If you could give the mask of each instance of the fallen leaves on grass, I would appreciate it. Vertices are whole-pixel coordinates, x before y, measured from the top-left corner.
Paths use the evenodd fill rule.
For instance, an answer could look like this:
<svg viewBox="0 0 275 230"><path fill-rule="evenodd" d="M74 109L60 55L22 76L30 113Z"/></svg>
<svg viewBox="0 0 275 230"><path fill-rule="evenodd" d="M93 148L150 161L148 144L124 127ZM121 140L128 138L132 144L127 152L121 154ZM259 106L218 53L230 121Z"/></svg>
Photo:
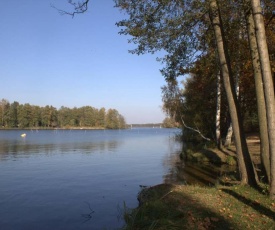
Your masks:
<svg viewBox="0 0 275 230"><path fill-rule="evenodd" d="M177 211L177 215L169 215L174 218L163 221L159 218L171 218L164 214L163 217L156 216L150 217L153 221L157 221L158 224L155 229L167 229L166 227L159 224L164 223L174 223L175 226L181 226L176 229L186 229L183 227L188 227L188 229L198 229L202 230L219 229L256 229L260 230L271 229L275 229L274 216L275 203L270 200L267 196L261 194L257 191L245 186L224 187L222 186L215 188L192 186L175 186L169 194L159 201L164 202L170 213ZM141 209L150 207L150 201L145 205L140 207ZM146 229L145 227L137 226L128 229ZM151 209L150 213L155 210Z"/></svg>

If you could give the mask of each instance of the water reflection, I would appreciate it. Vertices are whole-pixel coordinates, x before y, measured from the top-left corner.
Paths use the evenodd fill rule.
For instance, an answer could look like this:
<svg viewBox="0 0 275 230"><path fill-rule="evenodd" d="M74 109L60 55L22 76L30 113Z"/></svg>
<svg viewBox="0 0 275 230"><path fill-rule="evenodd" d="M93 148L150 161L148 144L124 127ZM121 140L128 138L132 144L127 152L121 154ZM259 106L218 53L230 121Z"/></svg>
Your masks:
<svg viewBox="0 0 275 230"><path fill-rule="evenodd" d="M4 229L38 229L42 230L55 229L114 229L122 226L123 222L118 220L118 206L123 207L124 201L130 209L136 207L138 203L136 197L140 189L140 185L155 185L161 183L180 183L191 180L204 182L205 178L200 175L205 169L208 178L219 174L213 171L211 167L204 169L183 163L179 158L179 154L182 148L182 144L174 140L175 129L131 129L133 130L99 131L61 131L24 131L26 138L21 137L22 131L0 131L0 198L0 226ZM85 217L90 220L84 223Z"/></svg>
<svg viewBox="0 0 275 230"><path fill-rule="evenodd" d="M66 154L72 152L76 152L86 154L113 152L123 144L123 140L118 139L110 140L104 140L102 137L101 140L93 139L86 135L86 141L83 137L79 140L76 136L72 137L67 135L69 134L64 132L58 133L56 131L52 131L42 132L40 131L41 135L36 133L36 136L28 134L26 138L19 138L19 132L11 137L9 135L5 136L2 134L0 142L0 161L6 160L11 158L15 159L19 157L21 158L23 157L27 158L31 155L43 154L43 155Z"/></svg>

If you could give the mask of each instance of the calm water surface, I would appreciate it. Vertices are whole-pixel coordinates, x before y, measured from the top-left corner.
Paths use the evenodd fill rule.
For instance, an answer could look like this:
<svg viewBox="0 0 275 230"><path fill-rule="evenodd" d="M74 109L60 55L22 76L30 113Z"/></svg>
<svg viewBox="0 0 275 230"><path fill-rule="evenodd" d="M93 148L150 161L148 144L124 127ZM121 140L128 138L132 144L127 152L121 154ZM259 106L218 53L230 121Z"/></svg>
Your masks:
<svg viewBox="0 0 275 230"><path fill-rule="evenodd" d="M178 162L178 155L182 148L181 144L175 141L174 134L179 131L175 129L156 129L145 128L141 129L121 130L66 130L24 131L27 134L25 138L21 138L22 131L0 131L0 228L5 230L30 229L116 229L124 225L121 213L124 202L131 208L136 207L138 203L136 197L141 185L153 185L175 179L178 169L174 167Z"/></svg>

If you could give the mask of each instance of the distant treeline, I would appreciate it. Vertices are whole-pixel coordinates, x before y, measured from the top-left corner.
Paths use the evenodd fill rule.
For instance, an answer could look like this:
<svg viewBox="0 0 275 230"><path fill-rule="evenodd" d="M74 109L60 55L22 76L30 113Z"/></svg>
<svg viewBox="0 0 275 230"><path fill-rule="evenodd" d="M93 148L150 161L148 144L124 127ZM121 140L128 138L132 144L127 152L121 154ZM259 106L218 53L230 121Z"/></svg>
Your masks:
<svg viewBox="0 0 275 230"><path fill-rule="evenodd" d="M29 103L24 104L20 104L17 102L9 103L9 101L3 98L0 102L0 128L69 128L95 128L118 129L126 128L126 123L124 117L115 109L109 109L107 110L104 108L97 109L93 107L89 106L85 106L78 108L70 108L62 106L59 110L54 107L49 105L42 107L34 105L30 105Z"/></svg>
<svg viewBox="0 0 275 230"><path fill-rule="evenodd" d="M144 124L131 124L131 127L149 127L153 128L162 127L162 123L146 123Z"/></svg>

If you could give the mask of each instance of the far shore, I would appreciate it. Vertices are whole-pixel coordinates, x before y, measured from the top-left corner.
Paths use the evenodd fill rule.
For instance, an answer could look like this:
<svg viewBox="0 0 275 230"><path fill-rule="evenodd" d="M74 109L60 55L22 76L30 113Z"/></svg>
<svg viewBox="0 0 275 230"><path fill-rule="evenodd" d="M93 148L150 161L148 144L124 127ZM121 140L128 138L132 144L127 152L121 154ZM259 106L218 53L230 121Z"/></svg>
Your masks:
<svg viewBox="0 0 275 230"><path fill-rule="evenodd" d="M35 127L29 128L31 127L23 128L2 128L4 127L0 128L0 130L107 130L106 128L100 127Z"/></svg>
<svg viewBox="0 0 275 230"><path fill-rule="evenodd" d="M112 130L112 129L110 129L102 127L86 127L82 126L84 127L25 127L19 128L21 127L16 128L4 127L0 127L0 130ZM132 125L127 125L127 127L125 128L119 128L122 129L141 128L164 128L166 127L162 127L161 124L134 124ZM113 130L117 130L118 129L114 129Z"/></svg>

